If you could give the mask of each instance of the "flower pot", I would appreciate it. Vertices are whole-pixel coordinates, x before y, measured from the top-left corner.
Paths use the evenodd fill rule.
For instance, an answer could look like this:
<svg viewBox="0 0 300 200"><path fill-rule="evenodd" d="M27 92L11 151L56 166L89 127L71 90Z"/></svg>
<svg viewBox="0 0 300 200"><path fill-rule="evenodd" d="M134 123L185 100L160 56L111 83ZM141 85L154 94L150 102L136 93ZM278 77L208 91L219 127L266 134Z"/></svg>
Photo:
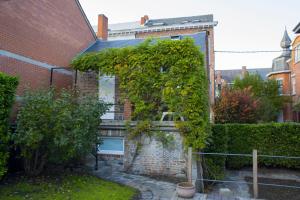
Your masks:
<svg viewBox="0 0 300 200"><path fill-rule="evenodd" d="M195 186L191 183L187 182L177 183L177 188L176 188L178 196L184 198L192 198L195 194Z"/></svg>

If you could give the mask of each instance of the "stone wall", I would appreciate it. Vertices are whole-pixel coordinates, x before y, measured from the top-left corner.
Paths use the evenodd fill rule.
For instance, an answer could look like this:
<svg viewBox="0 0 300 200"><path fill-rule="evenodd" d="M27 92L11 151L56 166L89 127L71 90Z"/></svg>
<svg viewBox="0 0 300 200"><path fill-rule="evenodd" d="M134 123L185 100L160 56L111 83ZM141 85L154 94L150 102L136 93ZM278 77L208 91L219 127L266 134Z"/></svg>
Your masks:
<svg viewBox="0 0 300 200"><path fill-rule="evenodd" d="M101 125L101 136L124 137L125 148L124 155L122 156L101 155L100 159L122 162L123 164L123 170L127 171L134 174L138 174L160 176L166 176L180 178L186 178L186 156L184 150L183 142L183 138L175 127L173 122L154 122L156 128L152 131L161 131L166 134L173 135L174 139L174 143L170 146L166 147L158 140L154 137L149 138L145 135L141 137L139 141L143 141L141 147L137 150L137 140L133 140L128 138L128 133L126 129L124 121L104 121ZM132 127L136 124L132 122Z"/></svg>

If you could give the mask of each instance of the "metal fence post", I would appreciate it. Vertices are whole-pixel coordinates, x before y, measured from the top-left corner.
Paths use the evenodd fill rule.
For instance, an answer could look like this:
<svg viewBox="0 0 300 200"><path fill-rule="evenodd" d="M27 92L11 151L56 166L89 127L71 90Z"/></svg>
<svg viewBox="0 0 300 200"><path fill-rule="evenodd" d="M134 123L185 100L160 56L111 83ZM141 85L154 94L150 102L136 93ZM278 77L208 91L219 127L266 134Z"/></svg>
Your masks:
<svg viewBox="0 0 300 200"><path fill-rule="evenodd" d="M188 150L188 158L187 169L188 167L187 171L188 181L190 183L192 183L192 147L189 147Z"/></svg>
<svg viewBox="0 0 300 200"><path fill-rule="evenodd" d="M257 199L258 197L258 179L257 175L258 169L258 163L257 154L257 150L253 150L253 190L254 198Z"/></svg>

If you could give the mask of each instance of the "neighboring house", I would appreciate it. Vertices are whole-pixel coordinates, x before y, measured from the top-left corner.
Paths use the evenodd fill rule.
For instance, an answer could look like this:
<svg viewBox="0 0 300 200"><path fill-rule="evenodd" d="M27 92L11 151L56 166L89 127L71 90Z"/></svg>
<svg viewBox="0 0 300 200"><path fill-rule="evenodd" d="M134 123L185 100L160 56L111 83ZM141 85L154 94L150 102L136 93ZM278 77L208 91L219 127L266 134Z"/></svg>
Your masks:
<svg viewBox="0 0 300 200"><path fill-rule="evenodd" d="M180 36L187 35L191 35L199 33L205 33L205 48L203 52L206 56L206 64L208 75L210 82L210 100L213 105L214 101L214 73L215 65L214 42L214 27L219 23L213 19L213 15L204 15L183 17L173 18L151 19L146 15L141 17L140 21L122 23L114 24L108 24L108 18L104 15L98 15L98 26L94 26L94 30L97 32L97 36L103 40L113 41L114 40L126 40L142 38L153 37L163 37L167 36L173 39L179 39Z"/></svg>
<svg viewBox="0 0 300 200"><path fill-rule="evenodd" d="M130 118L131 112L131 104L125 100L125 105L120 105L118 83L118 79L115 77L100 77L99 82L98 81L97 74L90 72L86 73L79 73L78 80L78 86L82 93L91 93L93 94L99 92L99 97L105 100L114 104L109 112L103 116L103 119L126 120ZM102 27L103 30L98 30L98 36L103 39L100 39L85 52L89 52L100 51L107 48L118 48L138 45L145 40L141 38L132 39L112 40L105 40L108 38L104 38L109 34L104 34L107 29L108 22L107 18L103 15L99 15L99 26L97 27ZM179 40L186 37L189 37L194 39L196 45L199 46L199 50L205 53L207 49L207 31L202 31L189 34L175 35L178 37L174 38L171 36L161 36L158 38L165 39L174 39ZM99 33L103 33L100 36Z"/></svg>
<svg viewBox="0 0 300 200"><path fill-rule="evenodd" d="M293 106L300 103L300 21L298 24L293 30L296 35L296 37L292 43L292 52L290 62L289 61L291 72L291 93L293 102ZM300 122L300 110L298 109L293 111L293 121Z"/></svg>
<svg viewBox="0 0 300 200"><path fill-rule="evenodd" d="M282 47L282 51L281 55L273 59L272 66L272 72L270 72L267 76L268 78L277 80L279 87L278 91L279 95L286 96L291 96L292 91L291 88L291 69L289 63L291 59L291 52L290 47L292 42L286 30L285 29L283 37L280 43L281 49ZM280 113L278 116L278 122L291 121L293 120L292 105L288 103Z"/></svg>
<svg viewBox="0 0 300 200"><path fill-rule="evenodd" d="M222 70L216 70L216 75L215 80L216 90L215 88L216 93L216 97L218 97L220 94L222 87L228 86L230 87L233 83L235 79L235 78L240 77L240 78L244 77L246 73L253 74L258 74L263 79L267 79L267 76L265 76L273 70L270 68L257 68L247 69L246 66L243 66L242 69Z"/></svg>
<svg viewBox="0 0 300 200"><path fill-rule="evenodd" d="M70 63L73 58L95 42L97 38L78 1L79 0L39 0L30 0L22 1L11 0L7 1L0 1L0 71L10 75L19 77L20 81L17 91L17 95L22 95L26 86L33 89L50 87L50 81L55 87L64 88L72 87L74 80L72 71L68 69Z"/></svg>

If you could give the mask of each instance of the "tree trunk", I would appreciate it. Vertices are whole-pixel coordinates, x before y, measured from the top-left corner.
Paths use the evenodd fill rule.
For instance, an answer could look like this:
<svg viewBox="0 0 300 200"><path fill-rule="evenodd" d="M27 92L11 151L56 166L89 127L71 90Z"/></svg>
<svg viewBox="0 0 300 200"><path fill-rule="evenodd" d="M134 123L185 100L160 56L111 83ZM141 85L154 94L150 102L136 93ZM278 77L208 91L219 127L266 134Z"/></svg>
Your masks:
<svg viewBox="0 0 300 200"><path fill-rule="evenodd" d="M40 174L43 170L46 163L46 160L47 154L41 154L39 150L37 150L33 152L31 157L29 158L25 158L24 163L24 165L25 173L30 176L36 176Z"/></svg>

